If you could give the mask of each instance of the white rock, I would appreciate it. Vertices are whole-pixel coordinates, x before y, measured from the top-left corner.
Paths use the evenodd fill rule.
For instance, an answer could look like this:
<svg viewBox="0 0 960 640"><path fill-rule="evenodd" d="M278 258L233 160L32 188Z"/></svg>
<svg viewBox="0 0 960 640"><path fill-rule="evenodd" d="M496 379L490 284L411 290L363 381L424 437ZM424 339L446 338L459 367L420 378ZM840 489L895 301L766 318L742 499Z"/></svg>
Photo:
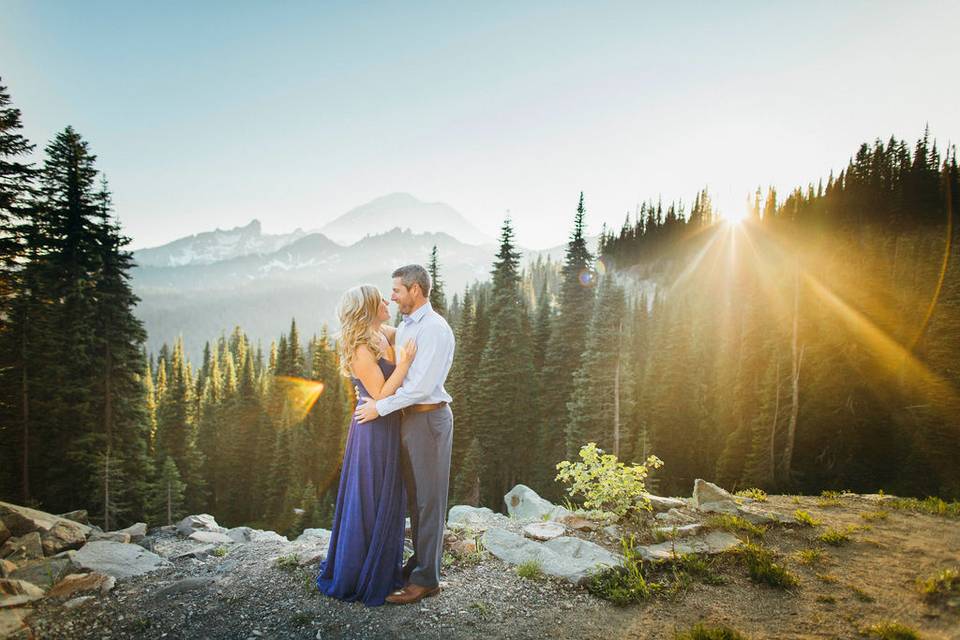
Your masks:
<svg viewBox="0 0 960 640"><path fill-rule="evenodd" d="M559 537L544 543L538 543L503 529L491 528L486 531L483 537L484 548L507 564L519 564L526 561L538 561L545 574L561 578L574 583L583 583L594 573L608 566L614 566L621 562L621 558L590 542L570 537Z"/></svg>
<svg viewBox="0 0 960 640"><path fill-rule="evenodd" d="M738 513L745 519L754 524L768 524L773 523L788 524L795 523L793 518L774 511L762 509L752 505L739 506Z"/></svg>
<svg viewBox="0 0 960 640"><path fill-rule="evenodd" d="M720 502L736 502L735 496L713 483L697 478L695 482L693 493L694 506L699 507L707 503Z"/></svg>
<svg viewBox="0 0 960 640"><path fill-rule="evenodd" d="M735 503L727 501L717 501L701 504L698 508L699 511L705 513L720 513L734 515L738 515L740 506Z"/></svg>
<svg viewBox="0 0 960 640"><path fill-rule="evenodd" d="M76 552L74 560L78 566L93 571L98 571L119 578L140 575L162 568L171 566L168 561L138 545L106 541L89 542Z"/></svg>
<svg viewBox="0 0 960 640"><path fill-rule="evenodd" d="M679 537L684 537L698 534L703 527L702 523L693 523L689 524L676 526L666 526L656 527L654 531L667 535L673 535Z"/></svg>
<svg viewBox="0 0 960 640"><path fill-rule="evenodd" d="M230 544L234 543L234 539L225 533L210 531L201 531L192 532L188 537L190 539L198 542L210 544Z"/></svg>
<svg viewBox="0 0 960 640"><path fill-rule="evenodd" d="M669 559L675 555L682 555L695 553L714 554L725 552L742 544L739 538L734 535L724 531L713 531L705 535L668 541L657 544L637 547L636 551L646 560L656 561Z"/></svg>
<svg viewBox="0 0 960 640"><path fill-rule="evenodd" d="M646 494L653 512L657 513L666 512L673 508L680 509L687 507L687 503L684 499L667 497L656 496L651 494Z"/></svg>
<svg viewBox="0 0 960 640"><path fill-rule="evenodd" d="M139 522L119 530L113 533L125 533L129 535L131 542L137 542L147 535L147 523Z"/></svg>
<svg viewBox="0 0 960 640"><path fill-rule="evenodd" d="M553 539L566 534L566 527L560 523L554 522L535 522L525 525L523 528L524 535L535 540L541 541L545 541Z"/></svg>
<svg viewBox="0 0 960 640"><path fill-rule="evenodd" d="M534 520L541 521L545 519L554 520L571 513L569 510L553 504L547 500L539 496L536 492L525 485L519 484L504 496L504 501L510 516L521 520Z"/></svg>
<svg viewBox="0 0 960 640"><path fill-rule="evenodd" d="M692 515L674 508L665 513L657 513L655 517L657 520L667 524L687 524L695 522L697 518Z"/></svg>
<svg viewBox="0 0 960 640"><path fill-rule="evenodd" d="M456 505L450 509L447 524L448 528L452 530L467 528L479 531L494 527L503 527L510 520L505 516L484 507L474 507L467 505Z"/></svg>
<svg viewBox="0 0 960 640"><path fill-rule="evenodd" d="M329 530L321 528L306 528L293 542L298 542L310 540L311 541L320 541L329 542L332 532Z"/></svg>
<svg viewBox="0 0 960 640"><path fill-rule="evenodd" d="M197 514L187 516L176 525L177 532L182 536L187 537L195 531L210 531L220 533L226 533L227 529L217 524L213 516L209 514Z"/></svg>

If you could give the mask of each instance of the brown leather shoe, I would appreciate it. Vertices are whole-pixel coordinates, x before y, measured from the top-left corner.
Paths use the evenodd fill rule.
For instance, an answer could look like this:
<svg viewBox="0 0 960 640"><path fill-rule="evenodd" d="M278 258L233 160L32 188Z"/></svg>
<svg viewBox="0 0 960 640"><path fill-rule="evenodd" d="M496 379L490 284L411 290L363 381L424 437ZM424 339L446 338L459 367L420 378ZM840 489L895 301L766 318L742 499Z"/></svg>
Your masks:
<svg viewBox="0 0 960 640"><path fill-rule="evenodd" d="M412 604L418 602L423 599L438 594L441 590L439 586L433 587L425 587L411 583L401 589L394 592L386 597L386 602L393 604Z"/></svg>

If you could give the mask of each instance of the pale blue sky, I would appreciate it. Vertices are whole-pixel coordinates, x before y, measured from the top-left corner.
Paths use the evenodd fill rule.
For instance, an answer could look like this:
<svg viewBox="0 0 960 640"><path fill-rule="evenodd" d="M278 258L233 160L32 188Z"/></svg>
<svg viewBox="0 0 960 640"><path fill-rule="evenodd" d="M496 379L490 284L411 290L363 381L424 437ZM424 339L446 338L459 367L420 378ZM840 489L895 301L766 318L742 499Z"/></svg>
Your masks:
<svg viewBox="0 0 960 640"><path fill-rule="evenodd" d="M522 245L538 249L565 241L580 190L585 191L591 232L605 221L617 226L640 199L689 199L706 184L725 208L738 207L758 184L786 189L842 167L861 141L894 134L914 141L927 121L941 144L960 139L957 27L960 22L959 2L783 2L621 3L129 2L0 0L0 76L24 114L26 134L41 147L68 123L88 139L112 185L119 214L136 247L158 244L189 233L244 224L257 216L268 233L318 227L350 208L387 193L405 190L424 200L447 202L493 236L509 208Z"/></svg>

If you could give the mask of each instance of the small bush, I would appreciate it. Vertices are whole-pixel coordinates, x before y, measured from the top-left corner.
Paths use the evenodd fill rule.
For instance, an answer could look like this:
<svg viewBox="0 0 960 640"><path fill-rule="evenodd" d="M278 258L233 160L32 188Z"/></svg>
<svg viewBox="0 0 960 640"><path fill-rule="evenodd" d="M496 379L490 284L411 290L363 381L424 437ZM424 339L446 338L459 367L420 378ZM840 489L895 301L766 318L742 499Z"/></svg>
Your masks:
<svg viewBox="0 0 960 640"><path fill-rule="evenodd" d="M822 533L817 538L817 540L823 543L833 546L841 546L851 541L850 534L857 530L857 527L849 526L843 529L835 528L828 529Z"/></svg>
<svg viewBox="0 0 960 640"><path fill-rule="evenodd" d="M714 564L710 559L693 554L684 554L676 556L672 561L675 570L696 579L705 584L712 585L720 585L725 584L726 580L722 575L716 572Z"/></svg>
<svg viewBox="0 0 960 640"><path fill-rule="evenodd" d="M640 602L649 598L652 594L652 589L644 575L642 558L635 548L635 539L632 535L628 538L622 538L623 561L619 566L607 568L593 576L588 584L588 591L595 596L608 600L617 605L622 606Z"/></svg>
<svg viewBox="0 0 960 640"><path fill-rule="evenodd" d="M789 589L799 586L799 581L795 575L781 565L774 562L774 556L770 550L760 545L751 543L743 546L740 551L746 563L750 577L754 582L766 584L775 587Z"/></svg>
<svg viewBox="0 0 960 640"><path fill-rule="evenodd" d="M823 508L839 507L843 504L840 499L831 497L819 497L816 503L818 507Z"/></svg>
<svg viewBox="0 0 960 640"><path fill-rule="evenodd" d="M944 600L951 596L960 595L960 570L956 569L945 569L930 577L925 580L917 579L917 587L925 601L933 603L939 602Z"/></svg>
<svg viewBox="0 0 960 640"><path fill-rule="evenodd" d="M675 640L749 640L746 636L726 626L708 626L702 623L699 623L686 632L675 635Z"/></svg>
<svg viewBox="0 0 960 640"><path fill-rule="evenodd" d="M296 554L288 554L290 555L281 556L276 559L275 566L285 570L291 570L299 567L299 562Z"/></svg>
<svg viewBox="0 0 960 640"><path fill-rule="evenodd" d="M725 530L733 533L740 532L744 532L753 537L762 538L766 531L766 527L753 524L741 516L728 514L717 514L710 517L707 521L708 526Z"/></svg>
<svg viewBox="0 0 960 640"><path fill-rule="evenodd" d="M912 629L895 621L883 622L872 625L863 629L862 632L873 637L883 640L920 640L918 633Z"/></svg>
<svg viewBox="0 0 960 640"><path fill-rule="evenodd" d="M798 509L794 513L794 520L800 525L812 527L820 526L823 521L816 520L809 512Z"/></svg>
<svg viewBox="0 0 960 640"><path fill-rule="evenodd" d="M866 512L860 514L860 517L866 521L871 522L881 520L885 520L889 517L889 512L882 510L878 510L876 511Z"/></svg>
<svg viewBox="0 0 960 640"><path fill-rule="evenodd" d="M226 546L222 545L216 548L211 552L213 556L219 557L223 557L228 554L229 550Z"/></svg>
<svg viewBox="0 0 960 640"><path fill-rule="evenodd" d="M901 510L924 513L952 518L960 518L960 501L946 502L938 497L929 497L922 500L915 498L897 498L888 500L883 503L885 507Z"/></svg>
<svg viewBox="0 0 960 640"><path fill-rule="evenodd" d="M757 488L748 488L736 492L735 496L750 498L758 502L766 502L768 498L767 494L764 490Z"/></svg>
<svg viewBox="0 0 960 640"><path fill-rule="evenodd" d="M541 563L537 560L528 560L517 565L516 572L517 576L524 579L533 580L541 580L544 576Z"/></svg>
<svg viewBox="0 0 960 640"><path fill-rule="evenodd" d="M618 461L616 456L604 453L592 442L580 448L579 454L581 461L577 462L563 461L557 464L557 481L569 484L567 491L570 496L580 495L584 496L584 506L588 509L602 509L610 511L621 517L636 507L639 499L646 508L650 508L645 485L645 481L650 471L662 467L663 462L655 456L649 456L644 465L636 464L626 465Z"/></svg>
<svg viewBox="0 0 960 640"><path fill-rule="evenodd" d="M796 552L795 556L798 562L805 565L811 565L823 563L825 557L822 549L816 548L807 548Z"/></svg>

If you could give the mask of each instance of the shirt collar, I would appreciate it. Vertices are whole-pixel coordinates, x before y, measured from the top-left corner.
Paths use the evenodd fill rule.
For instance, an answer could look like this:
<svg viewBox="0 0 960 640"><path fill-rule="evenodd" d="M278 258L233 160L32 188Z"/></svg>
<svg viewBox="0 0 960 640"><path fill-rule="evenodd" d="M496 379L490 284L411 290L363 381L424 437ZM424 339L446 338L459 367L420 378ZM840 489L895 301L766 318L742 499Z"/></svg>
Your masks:
<svg viewBox="0 0 960 640"><path fill-rule="evenodd" d="M405 323L418 322L429 312L432 311L432 307L429 301L427 302L412 313L413 314L404 315L403 319Z"/></svg>

